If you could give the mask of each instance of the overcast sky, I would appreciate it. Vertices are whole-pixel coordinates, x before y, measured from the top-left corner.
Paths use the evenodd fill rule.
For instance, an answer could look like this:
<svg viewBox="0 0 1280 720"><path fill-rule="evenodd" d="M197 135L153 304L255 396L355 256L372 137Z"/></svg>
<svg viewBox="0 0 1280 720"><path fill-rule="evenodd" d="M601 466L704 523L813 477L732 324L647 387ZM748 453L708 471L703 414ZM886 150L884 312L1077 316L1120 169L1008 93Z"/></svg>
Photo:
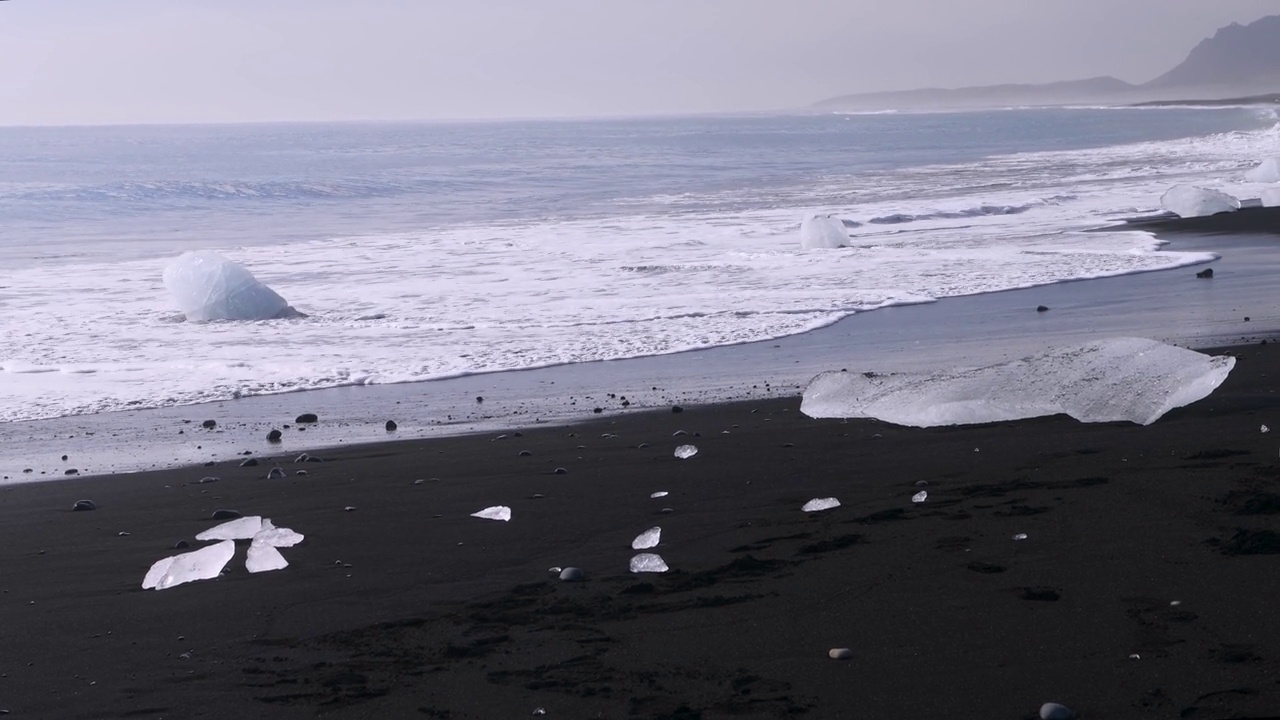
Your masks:
<svg viewBox="0 0 1280 720"><path fill-rule="evenodd" d="M1179 63L1196 43L1222 25L1280 13L1277 0L7 0L0 7L0 124L526 117L737 111L798 107L835 95L868 91L1073 79L1110 74L1135 83L1149 80Z"/></svg>

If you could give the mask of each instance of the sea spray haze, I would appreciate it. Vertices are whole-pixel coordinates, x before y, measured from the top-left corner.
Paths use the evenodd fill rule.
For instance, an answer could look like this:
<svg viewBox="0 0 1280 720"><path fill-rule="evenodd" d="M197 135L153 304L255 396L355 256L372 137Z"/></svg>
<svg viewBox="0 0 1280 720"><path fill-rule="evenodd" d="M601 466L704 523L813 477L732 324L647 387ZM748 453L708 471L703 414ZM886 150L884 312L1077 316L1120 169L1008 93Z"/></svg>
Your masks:
<svg viewBox="0 0 1280 720"><path fill-rule="evenodd" d="M1254 109L1129 109L1081 108L924 115L799 115L602 121L447 124L313 124L0 129L0 304L6 317L0 353L0 420L19 420L348 384L404 382L463 374L652 354L771 338L824 326L854 312L948 296L1167 268L1206 259L1202 254L1160 252L1147 234L1077 232L1158 207L1161 192L1180 182L1258 196L1243 174L1275 148L1275 116ZM241 263L306 316L262 322L186 322L161 283L162 269L183 251L208 248ZM800 244L800 220L815 213L832 214L848 226L850 248L804 250Z"/></svg>

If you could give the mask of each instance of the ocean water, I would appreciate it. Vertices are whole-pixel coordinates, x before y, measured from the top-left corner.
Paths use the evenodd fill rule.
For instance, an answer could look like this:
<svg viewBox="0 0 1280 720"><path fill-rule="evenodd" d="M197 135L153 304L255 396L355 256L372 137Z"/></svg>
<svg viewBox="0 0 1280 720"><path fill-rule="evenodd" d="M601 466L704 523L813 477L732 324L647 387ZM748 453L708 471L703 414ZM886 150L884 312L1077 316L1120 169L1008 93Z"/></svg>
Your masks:
<svg viewBox="0 0 1280 720"><path fill-rule="evenodd" d="M0 128L0 421L24 420L347 385L420 381L467 374L657 354L775 338L822 327L856 312L953 296L1178 267L1207 260L1207 254L1165 252L1144 232L1081 232L1158 209L1160 194L1174 183L1194 183L1251 198L1262 190L1242 177L1280 141L1275 113L1256 109L1131 109L1077 108L918 115L796 115L549 122ZM185 322L161 282L162 269L179 253L211 248L246 266L308 317L264 322ZM811 212L834 213L849 227L851 248L801 250L799 222Z"/></svg>

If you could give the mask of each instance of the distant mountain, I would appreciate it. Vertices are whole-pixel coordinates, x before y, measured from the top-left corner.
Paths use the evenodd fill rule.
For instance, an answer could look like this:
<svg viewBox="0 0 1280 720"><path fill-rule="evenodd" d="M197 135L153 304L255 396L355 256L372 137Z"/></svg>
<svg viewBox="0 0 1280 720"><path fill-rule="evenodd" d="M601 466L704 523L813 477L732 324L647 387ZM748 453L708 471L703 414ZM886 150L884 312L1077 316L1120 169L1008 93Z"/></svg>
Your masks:
<svg viewBox="0 0 1280 720"><path fill-rule="evenodd" d="M1147 84L1135 85L1107 76L1088 79L1042 84L1012 84L945 89L934 88L917 90L856 94L827 99L814 104L815 109L860 111L883 110L951 109L1038 105L1157 103L1183 99L1206 100L1280 93L1280 16L1268 16L1245 26L1235 24L1219 29L1214 36L1199 43L1181 64Z"/></svg>

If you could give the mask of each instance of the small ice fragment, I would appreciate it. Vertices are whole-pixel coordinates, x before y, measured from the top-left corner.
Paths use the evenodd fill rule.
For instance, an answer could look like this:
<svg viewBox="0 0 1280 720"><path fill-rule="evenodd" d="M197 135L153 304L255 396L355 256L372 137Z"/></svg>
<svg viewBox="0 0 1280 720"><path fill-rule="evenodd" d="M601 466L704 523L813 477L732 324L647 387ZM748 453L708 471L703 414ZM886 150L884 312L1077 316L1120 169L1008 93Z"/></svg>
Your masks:
<svg viewBox="0 0 1280 720"><path fill-rule="evenodd" d="M1261 433L1266 433L1270 431L1269 427L1267 425L1263 424L1260 429Z"/></svg>
<svg viewBox="0 0 1280 720"><path fill-rule="evenodd" d="M667 491L658 491L653 493L648 497L653 498L658 498L665 497L670 493Z"/></svg>
<svg viewBox="0 0 1280 720"><path fill-rule="evenodd" d="M653 527L637 536L633 541L632 548L637 550L653 548L660 543L661 527Z"/></svg>
<svg viewBox="0 0 1280 720"><path fill-rule="evenodd" d="M689 444L685 444L676 448L674 452L675 457L679 459L687 459L697 454L698 450L696 446Z"/></svg>
<svg viewBox="0 0 1280 720"><path fill-rule="evenodd" d="M1132 653L1127 657L1132 660L1137 660L1142 659L1140 655L1136 653Z"/></svg>
<svg viewBox="0 0 1280 720"><path fill-rule="evenodd" d="M492 506L471 514L472 517L508 522L511 518L511 509L506 506Z"/></svg>
<svg viewBox="0 0 1280 720"><path fill-rule="evenodd" d="M260 543L274 547L291 547L301 542L305 536L288 528L278 528L273 525L270 519L262 519L262 529L251 538L254 544Z"/></svg>
<svg viewBox="0 0 1280 720"><path fill-rule="evenodd" d="M214 540L233 540L250 539L263 529L263 518L259 516L247 516L220 524L196 535L196 539L201 541Z"/></svg>
<svg viewBox="0 0 1280 720"><path fill-rule="evenodd" d="M1170 606L1178 606L1182 604L1182 602L1178 600L1174 600L1170 602Z"/></svg>
<svg viewBox="0 0 1280 720"><path fill-rule="evenodd" d="M1039 712L1039 717L1043 720L1073 720L1076 716L1072 710L1058 703L1050 702L1042 705Z"/></svg>
<svg viewBox="0 0 1280 720"><path fill-rule="evenodd" d="M1018 541L1026 540L1029 536L1025 533L1017 533L1012 538L1013 540Z"/></svg>
<svg viewBox="0 0 1280 720"><path fill-rule="evenodd" d="M839 499L833 498L816 498L809 501L802 507L802 511L807 512L816 512L831 509L840 506Z"/></svg>
<svg viewBox="0 0 1280 720"><path fill-rule="evenodd" d="M913 495L911 499L913 503L923 503L927 499L928 495L927 491L920 491Z"/></svg>
<svg viewBox="0 0 1280 720"><path fill-rule="evenodd" d="M642 553L634 556L630 562L630 571L634 573L641 573L648 572L659 573L668 571L669 569L663 558L659 555L651 553Z"/></svg>
<svg viewBox="0 0 1280 720"><path fill-rule="evenodd" d="M245 564L246 569L250 574L283 569L288 566L288 562L276 548L265 541L255 538L248 549Z"/></svg>
<svg viewBox="0 0 1280 720"><path fill-rule="evenodd" d="M188 582L213 578L218 576L234 555L235 545L234 540L225 540L216 544L191 552L168 557L154 563L144 578L142 585L143 589L165 589Z"/></svg>

